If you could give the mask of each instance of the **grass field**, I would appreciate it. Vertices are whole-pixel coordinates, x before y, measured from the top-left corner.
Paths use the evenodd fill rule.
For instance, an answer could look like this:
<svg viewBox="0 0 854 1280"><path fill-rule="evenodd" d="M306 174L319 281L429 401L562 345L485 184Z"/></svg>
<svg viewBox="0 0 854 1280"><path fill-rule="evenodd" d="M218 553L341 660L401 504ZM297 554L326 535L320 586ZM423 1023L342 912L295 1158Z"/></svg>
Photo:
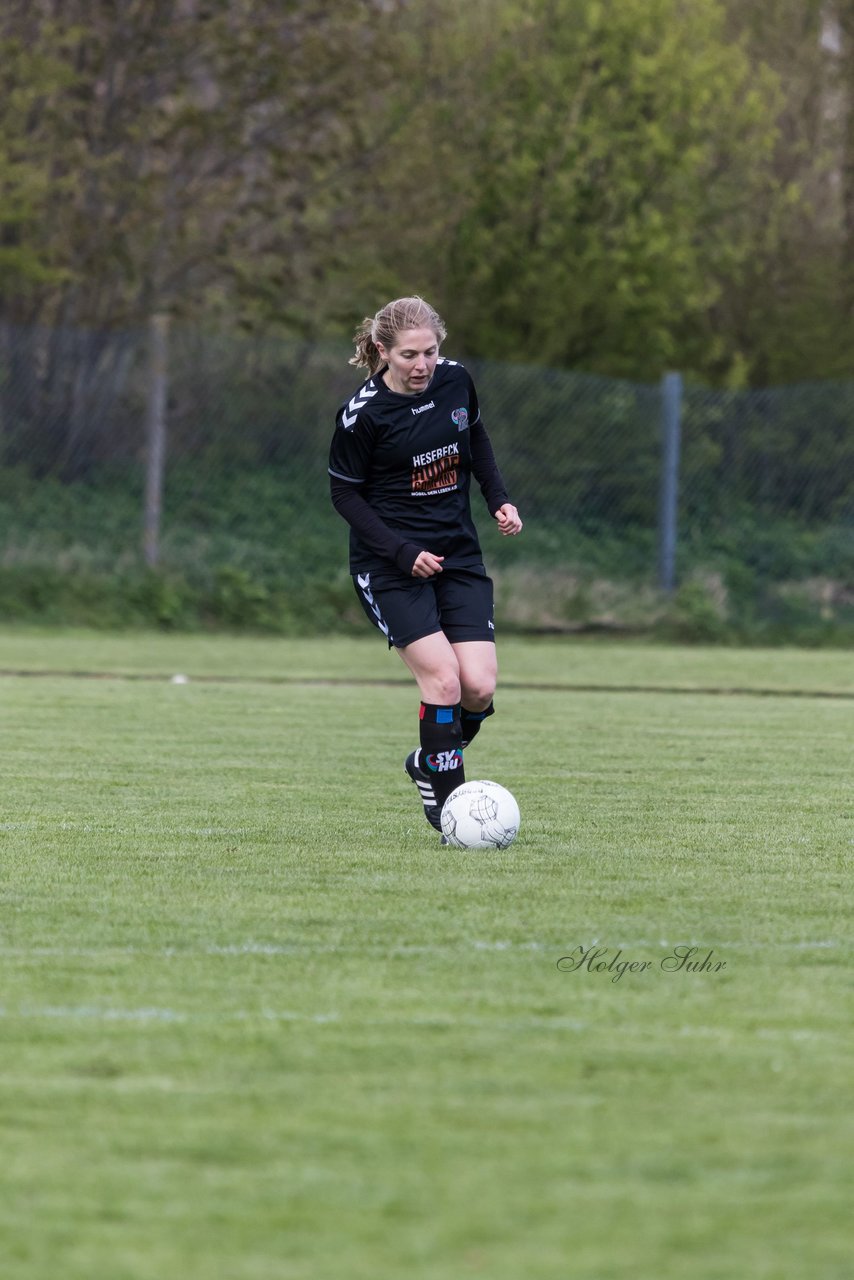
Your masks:
<svg viewBox="0 0 854 1280"><path fill-rule="evenodd" d="M439 848L400 766L414 742L417 700L399 662L370 637L363 642L7 632L0 637L3 786L0 814L0 1275L5 1280L572 1280L846 1280L851 1278L852 855L854 851L854 657L842 652L705 650L512 639L503 646L499 710L467 754L467 775L500 779L519 797L523 829L512 849L483 856ZM693 971L670 958L696 946Z"/></svg>

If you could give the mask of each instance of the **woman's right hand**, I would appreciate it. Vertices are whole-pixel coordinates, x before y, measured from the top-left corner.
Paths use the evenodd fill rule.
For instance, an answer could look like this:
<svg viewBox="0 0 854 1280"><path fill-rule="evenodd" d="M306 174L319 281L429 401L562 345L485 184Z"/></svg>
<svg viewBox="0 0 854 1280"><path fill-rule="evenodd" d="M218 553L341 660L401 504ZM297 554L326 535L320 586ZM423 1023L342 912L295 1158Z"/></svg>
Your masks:
<svg viewBox="0 0 854 1280"><path fill-rule="evenodd" d="M428 579L442 571L443 556L437 556L427 551L421 551L413 564L412 575L419 578Z"/></svg>

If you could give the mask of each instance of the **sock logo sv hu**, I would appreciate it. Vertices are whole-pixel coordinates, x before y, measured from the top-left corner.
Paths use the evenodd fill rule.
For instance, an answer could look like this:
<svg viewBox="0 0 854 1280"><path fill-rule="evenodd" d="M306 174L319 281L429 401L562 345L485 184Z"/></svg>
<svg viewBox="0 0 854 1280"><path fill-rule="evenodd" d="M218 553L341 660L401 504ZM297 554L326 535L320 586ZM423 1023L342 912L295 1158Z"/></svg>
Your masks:
<svg viewBox="0 0 854 1280"><path fill-rule="evenodd" d="M427 755L423 758L428 768L435 772L446 772L451 771L461 766L463 762L462 752L458 749L447 751L441 751Z"/></svg>

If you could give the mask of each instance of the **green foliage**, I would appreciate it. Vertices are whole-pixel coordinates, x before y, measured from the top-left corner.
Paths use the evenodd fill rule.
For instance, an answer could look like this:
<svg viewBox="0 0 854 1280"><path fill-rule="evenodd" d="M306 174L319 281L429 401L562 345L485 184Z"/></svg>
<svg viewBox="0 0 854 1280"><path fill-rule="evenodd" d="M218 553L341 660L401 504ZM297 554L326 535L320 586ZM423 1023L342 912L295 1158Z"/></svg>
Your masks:
<svg viewBox="0 0 854 1280"><path fill-rule="evenodd" d="M821 6L778 0L755 6L725 0L443 0L425 5L312 0L219 6L180 0L115 7L65 0L61 6L6 5L0 22L0 319L111 332L98 349L46 341L38 369L26 396L35 416L52 417L63 381L76 409L67 422L70 445L80 424L120 404L127 376L118 332L156 312L309 338L351 334L354 322L391 296L419 290L447 313L458 350L647 379L675 366L722 387L851 373L850 180L846 149L851 39L835 55L820 39Z"/></svg>
<svg viewBox="0 0 854 1280"><path fill-rule="evenodd" d="M658 627L659 634L675 641L697 643L715 643L732 638L733 633L727 621L720 599L716 599L708 585L697 578L681 584Z"/></svg>
<svg viewBox="0 0 854 1280"><path fill-rule="evenodd" d="M288 635L362 631L365 625L346 570L347 529L328 503L326 478L316 461L301 472L294 467L225 471L178 465L170 469L159 569L147 571L141 560L141 495L138 484L109 471L74 484L32 480L24 470L0 471L0 515L7 527L7 543L0 578L0 614L10 619L113 627L155 625L165 629L226 628ZM537 630L545 627L656 630L680 639L839 642L854 631L854 546L850 526L841 523L812 526L787 518L774 519L746 506L730 519L698 519L685 528L679 551L680 591L669 605L654 589L657 554L655 524L636 521L632 504L577 516L534 503L522 540L502 539L484 515L480 519L486 560L499 582L500 612L506 626Z"/></svg>
<svg viewBox="0 0 854 1280"><path fill-rule="evenodd" d="M83 0L68 0L53 14L37 6L9 6L0 22L5 102L0 108L9 161L0 142L0 176L7 175L0 220L18 228L27 253L57 269L61 286L30 295L10 281L6 310L14 316L71 324L124 325L164 310L201 314L228 292L233 306L244 293L295 292L305 302L302 256L311 244L316 257L329 231L329 198L321 215L313 194L348 171L367 65L381 74L386 60L378 28L366 23L360 0L340 0L334 7L312 0L286 6L264 0L239 8L169 0L155 6L93 7Z"/></svg>
<svg viewBox="0 0 854 1280"><path fill-rule="evenodd" d="M77 74L58 52L31 46L25 38L3 33L10 18L0 19L0 299L18 295L29 299L39 290L54 287L65 278L64 269L39 234L39 222L49 201L63 192L63 182L50 172L50 152L43 133L33 127L37 118L54 125L57 101L80 81Z"/></svg>
<svg viewBox="0 0 854 1280"><path fill-rule="evenodd" d="M757 392L711 391L689 386L684 394L683 437L680 484L688 496L689 520L708 521L716 512L725 514L727 525L736 529L741 512L749 519L751 510L787 513L805 522L845 521L854 514L854 388L850 382L827 382L775 388Z"/></svg>
<svg viewBox="0 0 854 1280"><path fill-rule="evenodd" d="M483 345L502 358L522 353L547 363L646 378L675 367L712 375L728 365L727 334L712 335L707 321L713 307L749 259L783 193L776 189L767 165L773 153L779 90L772 75L751 65L743 50L725 40L722 12L716 0L635 0L631 3L589 4L565 0L545 8L529 2L508 6L510 30L486 75L494 103L472 179L478 199L458 225L452 250L455 274L467 284L455 312L465 346Z"/></svg>

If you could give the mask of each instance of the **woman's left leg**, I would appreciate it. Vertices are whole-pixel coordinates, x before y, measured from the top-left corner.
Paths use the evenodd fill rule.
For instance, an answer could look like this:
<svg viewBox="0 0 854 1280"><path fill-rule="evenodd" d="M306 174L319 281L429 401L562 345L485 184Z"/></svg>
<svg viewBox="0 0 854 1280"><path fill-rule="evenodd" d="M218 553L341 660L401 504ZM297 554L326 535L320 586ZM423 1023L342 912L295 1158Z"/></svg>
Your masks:
<svg viewBox="0 0 854 1280"><path fill-rule="evenodd" d="M461 720L463 747L467 747L479 730L483 720L494 713L493 698L497 680L497 658L495 642L487 641L456 642L452 646L457 658L461 691Z"/></svg>

